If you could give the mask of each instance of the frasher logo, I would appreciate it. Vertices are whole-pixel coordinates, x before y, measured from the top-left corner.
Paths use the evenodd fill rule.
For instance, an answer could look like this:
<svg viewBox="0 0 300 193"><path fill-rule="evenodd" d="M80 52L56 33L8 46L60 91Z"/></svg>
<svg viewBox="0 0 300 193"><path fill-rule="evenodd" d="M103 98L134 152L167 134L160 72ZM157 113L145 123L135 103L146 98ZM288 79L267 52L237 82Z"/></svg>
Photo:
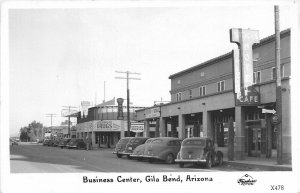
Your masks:
<svg viewBox="0 0 300 193"><path fill-rule="evenodd" d="M237 180L237 183L243 186L249 185L253 185L258 181L255 179L253 179L253 177L247 174L245 174L245 175L241 177L241 178Z"/></svg>

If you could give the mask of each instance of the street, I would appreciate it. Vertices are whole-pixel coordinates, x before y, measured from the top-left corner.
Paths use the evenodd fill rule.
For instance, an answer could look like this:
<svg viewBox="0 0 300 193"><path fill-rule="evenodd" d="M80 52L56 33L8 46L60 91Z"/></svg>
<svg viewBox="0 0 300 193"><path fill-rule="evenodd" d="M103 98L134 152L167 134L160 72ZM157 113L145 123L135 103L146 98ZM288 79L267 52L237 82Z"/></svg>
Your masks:
<svg viewBox="0 0 300 193"><path fill-rule="evenodd" d="M117 158L116 155L112 154L113 149L100 149L87 151L85 150L62 149L58 147L52 147L44 146L41 144L21 143L17 146L10 146L11 173L69 173L92 172L171 172L216 171L232 171L245 170L242 168L235 168L229 167L225 164L221 166L217 166L207 170L204 166L199 166L187 165L183 168L179 168L177 164L167 164L163 162L159 162L149 163L146 161L128 160L125 156L121 158Z"/></svg>

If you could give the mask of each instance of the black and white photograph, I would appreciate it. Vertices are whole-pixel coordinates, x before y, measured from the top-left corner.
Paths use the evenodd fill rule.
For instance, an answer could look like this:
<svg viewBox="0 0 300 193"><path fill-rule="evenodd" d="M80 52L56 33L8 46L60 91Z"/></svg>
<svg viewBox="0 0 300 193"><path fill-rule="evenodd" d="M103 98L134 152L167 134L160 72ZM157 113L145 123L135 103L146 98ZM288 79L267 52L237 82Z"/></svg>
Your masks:
<svg viewBox="0 0 300 193"><path fill-rule="evenodd" d="M299 151L298 107L299 53L300 6L298 1L171 1L167 0L159 1L18 1L9 0L1 2L1 120L1 140L0 193L35 192L44 193L63 192L204 192L300 192Z"/></svg>

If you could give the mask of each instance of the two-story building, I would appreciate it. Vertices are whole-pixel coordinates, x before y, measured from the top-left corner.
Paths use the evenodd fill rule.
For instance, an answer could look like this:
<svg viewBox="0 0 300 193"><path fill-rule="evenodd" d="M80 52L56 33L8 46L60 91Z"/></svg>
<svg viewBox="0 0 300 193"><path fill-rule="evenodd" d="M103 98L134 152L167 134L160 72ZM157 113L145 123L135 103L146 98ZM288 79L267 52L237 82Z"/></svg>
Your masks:
<svg viewBox="0 0 300 193"><path fill-rule="evenodd" d="M241 106L236 104L236 99L234 89L233 56L232 52L217 57L169 76L171 83L171 102L145 109L137 110L137 121L145 121L145 130L144 135L149 137L149 124L156 120L156 136L175 136L183 139L188 137L207 136L213 138L217 146L224 149L225 155L228 148L228 130L230 122L233 122L235 136L234 139L234 155L235 159L242 159L246 156L255 156L264 157L267 151L271 151L271 157L276 157L277 139L277 131L270 121L270 114L262 113L262 109L272 109L276 110L276 91L275 50L275 36L273 35L260 40L260 43L253 45L254 87L259 94L259 104L254 106ZM281 32L281 64L282 86L282 128L283 154L284 162L291 162L291 154L290 85L291 64L290 51L290 29Z"/></svg>

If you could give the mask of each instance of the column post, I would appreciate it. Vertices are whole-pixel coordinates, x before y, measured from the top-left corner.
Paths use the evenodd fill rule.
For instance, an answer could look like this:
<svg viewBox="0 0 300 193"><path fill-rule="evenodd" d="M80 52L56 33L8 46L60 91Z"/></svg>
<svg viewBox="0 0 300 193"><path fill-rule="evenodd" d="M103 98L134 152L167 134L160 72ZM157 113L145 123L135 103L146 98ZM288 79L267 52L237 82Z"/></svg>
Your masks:
<svg viewBox="0 0 300 193"><path fill-rule="evenodd" d="M165 133L166 128L165 119L162 117L160 117L160 125L159 129L160 137L166 137L166 131Z"/></svg>
<svg viewBox="0 0 300 193"><path fill-rule="evenodd" d="M214 139L212 128L211 119L211 113L207 111L203 111L202 116L202 121L203 133L203 137L209 137L213 139Z"/></svg>
<svg viewBox="0 0 300 193"><path fill-rule="evenodd" d="M178 121L179 125L178 123L179 129L178 133L178 138L182 139L186 138L185 133L185 116L182 114L181 113L178 117Z"/></svg>
<svg viewBox="0 0 300 193"><path fill-rule="evenodd" d="M144 121L145 127L144 136L147 137L151 136L150 135L149 130L150 132L150 125L148 120L146 120Z"/></svg>
<svg viewBox="0 0 300 193"><path fill-rule="evenodd" d="M245 149L245 112L244 108L240 106L236 106L235 109L235 120L236 124L235 128L234 153L236 159L238 160L242 160L244 159Z"/></svg>

